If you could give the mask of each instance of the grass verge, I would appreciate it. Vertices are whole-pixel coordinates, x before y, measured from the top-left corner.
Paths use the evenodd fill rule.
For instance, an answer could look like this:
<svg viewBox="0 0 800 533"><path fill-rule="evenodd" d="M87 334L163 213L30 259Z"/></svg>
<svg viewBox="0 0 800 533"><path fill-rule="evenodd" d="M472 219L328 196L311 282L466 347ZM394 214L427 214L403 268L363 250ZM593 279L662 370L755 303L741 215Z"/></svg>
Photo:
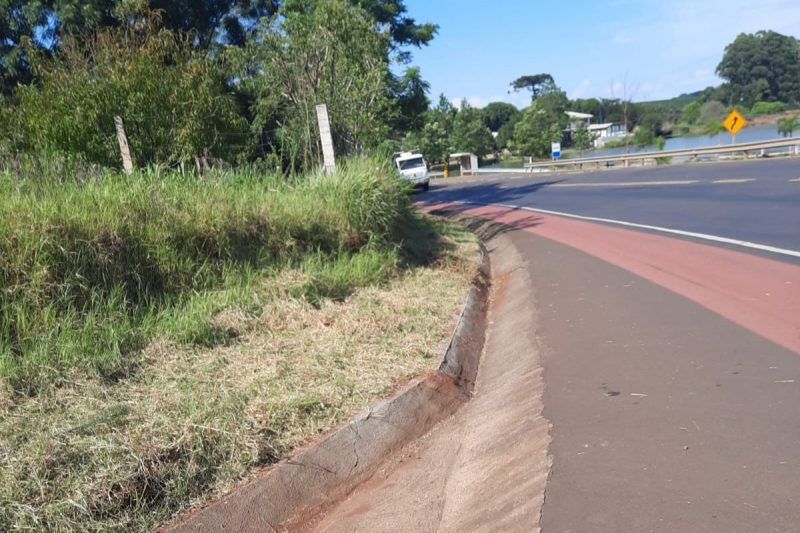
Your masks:
<svg viewBox="0 0 800 533"><path fill-rule="evenodd" d="M360 204L386 200L371 188L338 190L341 185L319 177L320 183L284 185L241 175L237 186L215 181L190 185L208 194L204 209L184 207L179 216L166 213L165 204L182 205L181 194L164 194L164 177L153 176L135 191L138 199L157 198L147 215L128 215L136 222L124 225L103 202L120 202L105 195L124 194L124 184L97 184L92 204L79 196L86 184L60 193L81 209L25 204L34 213L51 215L25 217L24 208L3 210L27 221L41 240L54 240L68 221L78 227L88 219L102 220L113 237L128 231L146 245L142 257L159 258L160 272L173 272L165 279L176 282L172 296L137 307L114 275L116 266L130 264L102 254L90 231L85 256L70 248L70 257L106 258L104 276L111 290L84 293L92 298L41 299L49 310L30 313L42 323L28 326L48 337L29 336L39 349L37 362L26 367L6 362L0 393L0 530L149 530L185 509L230 489L261 467L286 457L292 449L347 419L412 376L437 365L443 339L451 328L475 270L476 243L470 234L454 225L411 215L406 200L397 200L398 219L370 209L343 211L341 204L361 197ZM252 221L247 206L263 216L272 230L260 237L271 254L249 253L243 261L233 253L236 232L218 232L236 220ZM174 235L163 221L183 218L192 235L230 235L230 241L212 240L214 246L187 245L187 255L159 247L164 235ZM79 276L57 278L50 270L30 276L30 287L4 285L4 319L10 323L5 302L25 302L13 294L35 286L48 296L55 278L61 291ZM35 198L42 190L25 190L6 177L5 192ZM3 236L20 235L24 225L4 218ZM57 244L36 246L36 238L26 246L52 254ZM291 222L281 229L273 213L282 211ZM309 232L323 220L336 231ZM110 358L110 371L94 360L98 354ZM46 312L62 330L46 329ZM131 330L137 342L124 347L122 341ZM285 196L267 200L271 186ZM313 192L313 187L331 187L325 194ZM47 354L56 347L67 359ZM19 358L19 346L4 355ZM52 257L40 251L27 257ZM200 274L183 278L198 266Z"/></svg>
<svg viewBox="0 0 800 533"><path fill-rule="evenodd" d="M20 394L33 394L60 383L72 371L116 380L136 370L136 359L127 356L158 336L209 345L228 341L226 334L210 325L208 318L234 300L254 305L251 287L258 277L299 265L312 276L297 295L341 298L360 285L386 278L395 267L402 231L410 221L410 204L404 187L389 168L379 161L358 159L342 166L337 172L290 181L245 170L204 179L152 171L129 177L117 173L78 181L20 179L9 172L0 175L0 378Z"/></svg>

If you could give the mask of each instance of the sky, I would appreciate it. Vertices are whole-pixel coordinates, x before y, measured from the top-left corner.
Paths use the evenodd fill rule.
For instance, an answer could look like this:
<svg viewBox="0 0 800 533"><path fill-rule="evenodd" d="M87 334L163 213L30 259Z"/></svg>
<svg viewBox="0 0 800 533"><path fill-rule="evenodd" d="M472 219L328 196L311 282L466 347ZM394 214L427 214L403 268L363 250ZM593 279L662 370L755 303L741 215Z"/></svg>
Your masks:
<svg viewBox="0 0 800 533"><path fill-rule="evenodd" d="M800 0L495 0L491 2L474 0L404 0L409 15L419 22L433 22L440 26L438 34L427 47L413 50L412 64L420 67L422 76L431 86L430 98L434 103L441 93L455 103L464 99L477 108L493 101L505 101L523 107L530 103L530 92L509 92L509 84L521 75L549 73L570 98L626 98L635 101L660 100L700 90L723 82L714 74L726 47L739 34L767 29L800 38Z"/></svg>

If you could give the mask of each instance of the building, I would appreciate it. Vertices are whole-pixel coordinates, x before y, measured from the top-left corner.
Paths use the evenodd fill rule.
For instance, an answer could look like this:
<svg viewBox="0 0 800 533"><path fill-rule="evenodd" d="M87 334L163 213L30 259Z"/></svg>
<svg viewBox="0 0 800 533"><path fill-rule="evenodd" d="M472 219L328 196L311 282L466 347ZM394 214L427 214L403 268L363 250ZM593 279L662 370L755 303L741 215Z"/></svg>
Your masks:
<svg viewBox="0 0 800 533"><path fill-rule="evenodd" d="M573 134L578 128L581 125L585 126L594 136L594 144L595 148L602 147L605 143L614 138L624 138L629 134L626 125L621 123L611 123L591 124L592 114L569 111L565 111L569 118L569 124L564 133L564 140L569 143Z"/></svg>
<svg viewBox="0 0 800 533"><path fill-rule="evenodd" d="M595 147L600 147L613 138L623 138L628 135L628 131L626 125L622 123L605 123L601 124L588 124L588 130L596 136L594 143Z"/></svg>
<svg viewBox="0 0 800 533"><path fill-rule="evenodd" d="M565 111L569 118L569 122L568 131L572 132L576 130L580 124L582 124L588 127L590 123L593 116L592 114L576 112L572 111Z"/></svg>

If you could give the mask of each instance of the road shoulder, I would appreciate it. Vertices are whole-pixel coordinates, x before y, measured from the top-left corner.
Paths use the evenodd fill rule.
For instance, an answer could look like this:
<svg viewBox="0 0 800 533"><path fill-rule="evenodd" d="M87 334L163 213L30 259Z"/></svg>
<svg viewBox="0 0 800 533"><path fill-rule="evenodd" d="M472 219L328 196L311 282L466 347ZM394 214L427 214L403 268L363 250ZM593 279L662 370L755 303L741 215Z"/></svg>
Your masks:
<svg viewBox="0 0 800 533"><path fill-rule="evenodd" d="M386 462L374 476L315 524L307 524L306 530L331 532L348 531L537 531L551 462L549 455L549 423L542 415L543 379L540 353L535 336L536 315L529 278L523 259L501 225L485 223L475 227L479 235L491 237L487 242L492 261L492 283L487 340L473 396L470 402L453 417L443 422L424 438L412 443Z"/></svg>

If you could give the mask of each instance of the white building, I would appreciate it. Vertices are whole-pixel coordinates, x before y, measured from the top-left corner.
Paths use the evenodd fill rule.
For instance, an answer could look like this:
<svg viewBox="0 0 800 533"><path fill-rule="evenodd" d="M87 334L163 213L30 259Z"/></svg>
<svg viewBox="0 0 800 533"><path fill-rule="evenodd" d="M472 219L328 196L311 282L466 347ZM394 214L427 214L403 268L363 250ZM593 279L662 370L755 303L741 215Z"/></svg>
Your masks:
<svg viewBox="0 0 800 533"><path fill-rule="evenodd" d="M594 143L596 147L600 147L613 138L623 138L628 135L628 131L626 125L622 123L605 123L601 124L592 124L588 125L587 129L596 136Z"/></svg>
<svg viewBox="0 0 800 533"><path fill-rule="evenodd" d="M589 132L594 135L594 144L595 148L601 147L606 142L614 138L623 138L627 136L628 132L625 124L619 123L611 123L591 124L592 114L569 111L565 111L569 118L569 125L565 132L575 132L579 125L583 124Z"/></svg>
<svg viewBox="0 0 800 533"><path fill-rule="evenodd" d="M582 123L588 127L590 123L593 116L592 114L576 112L572 111L564 111L568 116L570 120L568 131L575 131L580 124Z"/></svg>

